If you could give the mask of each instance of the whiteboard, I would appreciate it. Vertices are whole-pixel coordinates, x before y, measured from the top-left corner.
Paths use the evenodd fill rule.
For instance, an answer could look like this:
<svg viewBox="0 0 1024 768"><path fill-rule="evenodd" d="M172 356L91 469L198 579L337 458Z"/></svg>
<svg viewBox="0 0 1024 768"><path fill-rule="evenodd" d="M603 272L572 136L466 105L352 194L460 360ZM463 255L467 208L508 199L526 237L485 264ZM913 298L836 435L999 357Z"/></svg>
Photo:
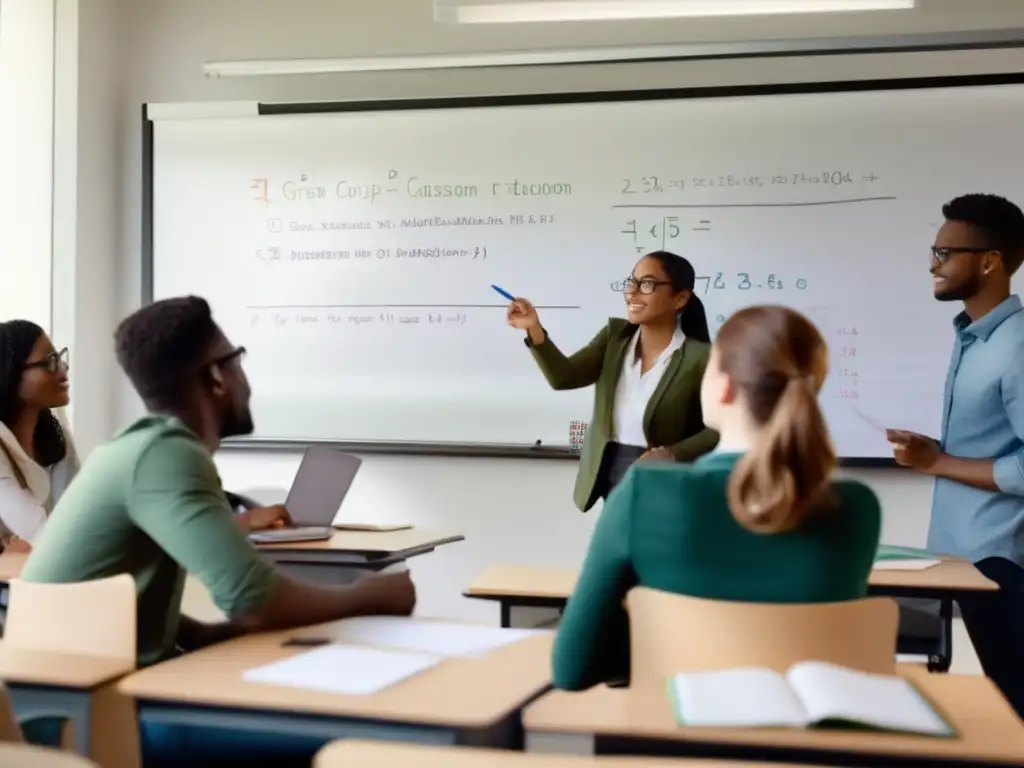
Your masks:
<svg viewBox="0 0 1024 768"><path fill-rule="evenodd" d="M784 303L807 313L828 339L833 367L820 399L842 457L891 458L887 443L868 420L936 435L939 428L943 383L952 343L951 319L961 306L933 300L928 253L945 201L964 192L985 191L1024 201L1024 182L1017 163L1024 85L983 87L508 105L497 98L441 108L391 108L354 111L194 118L179 108L152 122L152 299L193 293L207 298L232 342L246 346L257 438L276 440L507 446L563 446L592 413L593 391L551 392L517 333L505 325L505 301L490 289L492 283L534 301L553 340L567 353L586 343L609 318L623 313L620 285L639 254L661 248L684 254L698 269L697 292L708 308L713 332L731 312L753 303Z"/></svg>

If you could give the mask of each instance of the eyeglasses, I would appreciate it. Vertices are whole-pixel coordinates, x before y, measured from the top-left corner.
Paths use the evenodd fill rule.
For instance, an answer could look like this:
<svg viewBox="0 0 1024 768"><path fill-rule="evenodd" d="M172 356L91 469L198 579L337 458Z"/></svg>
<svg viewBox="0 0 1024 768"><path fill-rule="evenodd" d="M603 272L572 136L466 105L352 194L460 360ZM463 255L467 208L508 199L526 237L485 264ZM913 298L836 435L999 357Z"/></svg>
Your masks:
<svg viewBox="0 0 1024 768"><path fill-rule="evenodd" d="M647 295L651 294L660 286L665 285L669 285L671 281L658 280L651 278L645 278L638 280L631 276L622 281L621 288L621 292L631 292L636 291L642 294Z"/></svg>
<svg viewBox="0 0 1024 768"><path fill-rule="evenodd" d="M997 251L999 250L989 247L941 247L933 246L930 250L931 254L931 258L942 264L946 263L951 257L957 254L962 253L978 254Z"/></svg>
<svg viewBox="0 0 1024 768"><path fill-rule="evenodd" d="M66 370L69 369L69 351L66 347L57 352L52 352L47 355L41 360L26 363L23 367L25 370L37 368L43 369L51 373L57 373L62 367Z"/></svg>
<svg viewBox="0 0 1024 768"><path fill-rule="evenodd" d="M240 346L230 352L220 356L211 361L206 365L215 366L222 366L234 359L244 357L247 351L244 346Z"/></svg>

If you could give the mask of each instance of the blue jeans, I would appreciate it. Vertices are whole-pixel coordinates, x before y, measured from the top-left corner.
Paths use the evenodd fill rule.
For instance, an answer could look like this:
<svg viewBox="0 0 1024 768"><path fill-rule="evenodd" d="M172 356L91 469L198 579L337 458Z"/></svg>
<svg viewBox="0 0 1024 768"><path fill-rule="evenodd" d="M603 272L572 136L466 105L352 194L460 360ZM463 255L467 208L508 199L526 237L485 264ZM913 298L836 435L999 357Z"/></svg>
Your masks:
<svg viewBox="0 0 1024 768"><path fill-rule="evenodd" d="M323 738L284 736L271 733L149 723L142 721L140 725L141 748L144 768L197 768L206 764L221 766L228 765L235 761L250 766L277 766L308 765L314 755L326 743ZM26 741L40 746L59 747L62 721L57 718L41 718L23 724L22 728Z"/></svg>

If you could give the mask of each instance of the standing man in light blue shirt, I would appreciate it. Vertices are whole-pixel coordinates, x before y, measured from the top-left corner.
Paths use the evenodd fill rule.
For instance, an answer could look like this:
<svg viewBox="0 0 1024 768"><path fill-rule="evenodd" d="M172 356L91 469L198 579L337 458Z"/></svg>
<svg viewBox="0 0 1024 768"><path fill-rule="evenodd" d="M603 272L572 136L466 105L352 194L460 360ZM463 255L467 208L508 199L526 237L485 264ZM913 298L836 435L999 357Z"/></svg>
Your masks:
<svg viewBox="0 0 1024 768"><path fill-rule="evenodd" d="M888 430L897 463L936 477L928 549L972 560L982 573L999 585L999 591L959 600L961 613L986 675L995 683L1022 717L1024 713L1024 313L1020 297L1011 294L1011 278L1024 260L1024 214L1015 204L995 195L970 194L955 199L943 207L944 223L937 233L931 253L934 294L939 301L962 301L965 309L954 319L955 343L945 386L941 440L901 430Z"/></svg>

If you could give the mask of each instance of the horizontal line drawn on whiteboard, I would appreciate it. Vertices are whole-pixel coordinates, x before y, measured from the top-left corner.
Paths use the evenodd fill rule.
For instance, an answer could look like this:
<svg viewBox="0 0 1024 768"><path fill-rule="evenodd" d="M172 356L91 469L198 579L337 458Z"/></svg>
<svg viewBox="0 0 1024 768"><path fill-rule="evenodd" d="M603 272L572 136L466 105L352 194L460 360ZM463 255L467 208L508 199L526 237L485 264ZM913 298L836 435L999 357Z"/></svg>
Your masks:
<svg viewBox="0 0 1024 768"><path fill-rule="evenodd" d="M616 204L611 207L614 209L691 209L714 208L776 208L799 207L814 207L898 200L897 196L875 196L869 197L821 201L770 202L756 203L722 203L700 204L675 203L657 204Z"/></svg>
<svg viewBox="0 0 1024 768"><path fill-rule="evenodd" d="M380 308L405 309L507 309L508 304L330 304L305 304L303 305L247 305L246 310L265 310L284 309L288 310L303 309L375 309ZM535 309L556 310L580 310L582 306L564 305L535 305Z"/></svg>

